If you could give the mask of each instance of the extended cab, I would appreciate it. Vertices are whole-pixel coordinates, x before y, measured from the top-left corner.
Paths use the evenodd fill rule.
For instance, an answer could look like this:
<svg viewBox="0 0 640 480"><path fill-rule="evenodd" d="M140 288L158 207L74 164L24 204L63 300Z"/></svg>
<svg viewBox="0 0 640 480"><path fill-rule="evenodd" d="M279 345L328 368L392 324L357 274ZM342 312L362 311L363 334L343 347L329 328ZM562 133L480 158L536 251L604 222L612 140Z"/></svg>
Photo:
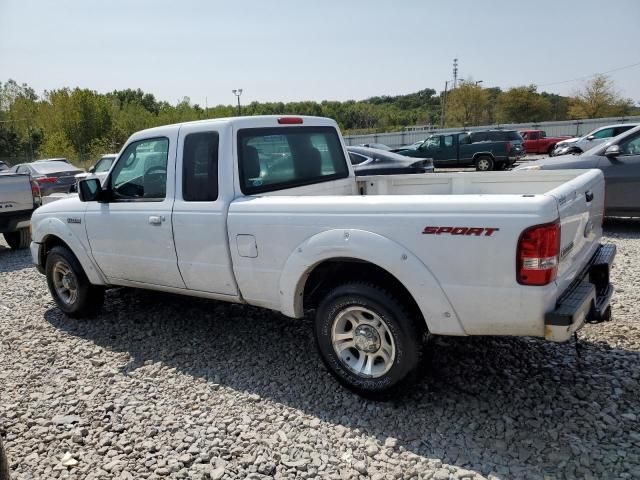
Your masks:
<svg viewBox="0 0 640 480"><path fill-rule="evenodd" d="M545 131L541 130L523 130L519 132L524 140L524 145L526 153L541 154L551 154L558 142L571 138L568 136L548 137Z"/></svg>
<svg viewBox="0 0 640 480"><path fill-rule="evenodd" d="M514 164L516 160L524 156L524 151L512 141L496 140L484 140L485 136L479 136L479 132L462 132L458 133L435 134L427 137L417 149L406 149L395 152L407 156L421 158L432 158L435 167L454 167L475 166L478 171L488 171L496 169L501 169ZM518 133L514 132L518 137L518 143L522 143Z"/></svg>
<svg viewBox="0 0 640 480"><path fill-rule="evenodd" d="M1 173L0 178L0 230L9 246L13 249L21 249L28 248L31 241L30 228L30 219L34 210L41 205L42 201L39 185L27 175L8 173Z"/></svg>
<svg viewBox="0 0 640 480"><path fill-rule="evenodd" d="M378 396L400 388L414 380L432 335L504 335L535 336L554 341L566 340L585 323L609 319L612 290L608 275L616 248L600 244L605 182L600 171L571 171L419 174L355 177L335 121L323 118L260 116L201 121L160 127L136 133L130 138L102 184L97 178L79 181L79 196L43 206L34 213L32 255L60 309L71 317L97 314L104 299L104 288L121 285L260 306L298 319L315 309L314 332L322 359L338 381L363 395Z"/></svg>

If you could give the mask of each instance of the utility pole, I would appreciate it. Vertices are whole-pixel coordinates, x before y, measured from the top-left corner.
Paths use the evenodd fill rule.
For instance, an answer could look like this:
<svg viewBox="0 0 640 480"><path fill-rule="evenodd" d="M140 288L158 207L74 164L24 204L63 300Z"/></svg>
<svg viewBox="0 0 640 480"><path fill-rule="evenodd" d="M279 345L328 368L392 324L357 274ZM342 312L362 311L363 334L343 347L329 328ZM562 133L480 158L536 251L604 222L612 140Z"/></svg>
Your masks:
<svg viewBox="0 0 640 480"><path fill-rule="evenodd" d="M243 91L243 89L233 89L232 91L235 96L236 94L237 100L238 116L241 116L241 110L240 97Z"/></svg>
<svg viewBox="0 0 640 480"><path fill-rule="evenodd" d="M444 92L442 96L441 103L441 128L444 128L445 116L445 110L447 91L448 85L448 81L445 82L445 87Z"/></svg>

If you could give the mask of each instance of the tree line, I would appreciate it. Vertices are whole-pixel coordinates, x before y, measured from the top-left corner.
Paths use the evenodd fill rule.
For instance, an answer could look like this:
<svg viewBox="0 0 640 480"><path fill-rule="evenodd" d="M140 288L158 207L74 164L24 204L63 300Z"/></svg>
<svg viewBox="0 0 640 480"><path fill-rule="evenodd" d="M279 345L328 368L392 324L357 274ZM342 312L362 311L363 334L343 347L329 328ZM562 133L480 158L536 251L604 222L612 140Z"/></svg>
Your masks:
<svg viewBox="0 0 640 480"><path fill-rule="evenodd" d="M28 85L9 80L0 84L0 158L11 163L39 158L65 157L85 167L96 159L99 154L118 151L129 136L136 131L156 126L186 121L234 116L237 112L235 105L221 105L205 108L186 97L174 104L158 100L153 94L137 89L117 90L104 94L88 89L68 88L46 91L40 96ZM604 76L597 76L573 96L569 97L538 91L535 85L515 87L504 91L497 87L483 88L472 81L462 81L453 91L441 92L427 88L411 94L394 96L378 96L359 101L253 102L242 107L242 115L291 114L325 116L335 119L345 133L381 132L399 130L410 125L423 125L459 127L500 123L515 123L630 115L640 113L632 101L616 94L612 81Z"/></svg>

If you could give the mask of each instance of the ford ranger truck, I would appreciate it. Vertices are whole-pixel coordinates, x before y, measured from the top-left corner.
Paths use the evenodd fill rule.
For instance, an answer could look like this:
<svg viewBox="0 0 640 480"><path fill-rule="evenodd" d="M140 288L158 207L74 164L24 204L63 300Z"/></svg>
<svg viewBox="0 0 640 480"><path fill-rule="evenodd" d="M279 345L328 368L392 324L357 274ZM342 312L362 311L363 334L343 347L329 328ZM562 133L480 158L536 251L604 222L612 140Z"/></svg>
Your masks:
<svg viewBox="0 0 640 480"><path fill-rule="evenodd" d="M29 175L8 173L2 173L0 177L0 230L9 246L13 249L27 249L31 243L30 220L33 211L40 206L42 202L41 194L38 184L30 179Z"/></svg>
<svg viewBox="0 0 640 480"><path fill-rule="evenodd" d="M79 181L79 195L40 207L33 216L32 260L45 276L52 296L61 311L74 318L98 314L107 288L117 286L135 287L258 306L298 319L314 312L313 330L323 362L340 383L365 396L379 397L408 388L416 379L433 335L492 335L535 336L551 341L565 341L586 323L608 320L613 289L608 279L616 247L601 244L604 184L600 170L418 174L355 177L336 122L318 117L256 116L190 122L144 130L131 136L103 181L89 178Z"/></svg>

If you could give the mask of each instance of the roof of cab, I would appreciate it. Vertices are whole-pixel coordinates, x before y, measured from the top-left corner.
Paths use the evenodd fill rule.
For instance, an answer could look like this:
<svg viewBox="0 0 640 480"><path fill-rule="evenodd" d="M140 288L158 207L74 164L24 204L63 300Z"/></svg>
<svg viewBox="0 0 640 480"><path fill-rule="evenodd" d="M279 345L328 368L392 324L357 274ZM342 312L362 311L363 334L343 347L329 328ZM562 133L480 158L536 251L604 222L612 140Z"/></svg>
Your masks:
<svg viewBox="0 0 640 480"><path fill-rule="evenodd" d="M300 126L300 124L288 125L280 125L277 119L293 117L303 119L302 127L307 122L317 125L337 126L336 122L332 119L324 117L297 115L258 115L256 116L241 116L199 120L166 125L147 129L134 133L131 137L146 137L150 135L161 135L178 130L183 126L190 125L219 125L234 124L240 127L250 128L251 127L260 127L277 126L285 128L292 126Z"/></svg>

